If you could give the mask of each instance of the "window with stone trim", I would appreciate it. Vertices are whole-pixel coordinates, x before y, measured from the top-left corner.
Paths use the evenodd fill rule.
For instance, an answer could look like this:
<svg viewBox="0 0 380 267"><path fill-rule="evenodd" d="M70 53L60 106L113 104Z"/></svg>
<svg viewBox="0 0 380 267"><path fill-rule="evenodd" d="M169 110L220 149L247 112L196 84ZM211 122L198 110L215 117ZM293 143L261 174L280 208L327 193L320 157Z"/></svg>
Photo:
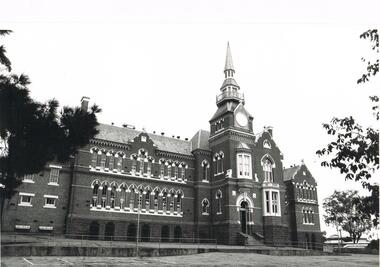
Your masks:
<svg viewBox="0 0 380 267"><path fill-rule="evenodd" d="M215 197L217 201L217 215L222 214L222 194L221 190L218 190L216 193L216 197Z"/></svg>
<svg viewBox="0 0 380 267"><path fill-rule="evenodd" d="M263 158L263 164L264 180L265 182L269 182L273 183L273 163L269 158L265 158L264 160Z"/></svg>
<svg viewBox="0 0 380 267"><path fill-rule="evenodd" d="M35 195L34 193L26 193L20 192L19 195L19 201L18 206L23 206L32 207L32 201Z"/></svg>
<svg viewBox="0 0 380 267"><path fill-rule="evenodd" d="M264 189L263 199L264 211L264 216L281 216L280 195L279 190L275 189Z"/></svg>
<svg viewBox="0 0 380 267"><path fill-rule="evenodd" d="M201 164L202 168L202 181L207 182L209 181L209 168L210 166L207 160L203 160Z"/></svg>
<svg viewBox="0 0 380 267"><path fill-rule="evenodd" d="M237 153L237 170L238 178L247 178L251 179L252 177L251 155L247 153Z"/></svg>
<svg viewBox="0 0 380 267"><path fill-rule="evenodd" d="M58 185L59 183L59 176L61 167L57 166L54 166L50 165L51 171L50 169L49 183L47 184L52 185Z"/></svg>
<svg viewBox="0 0 380 267"><path fill-rule="evenodd" d="M201 203L202 209L202 215L209 215L209 202L207 198L204 198Z"/></svg>
<svg viewBox="0 0 380 267"><path fill-rule="evenodd" d="M56 208L58 196L48 195L44 195L44 200L45 198L44 206L42 207L47 208Z"/></svg>
<svg viewBox="0 0 380 267"><path fill-rule="evenodd" d="M35 176L37 175L33 174L27 174L29 175L24 175L22 181L25 183L34 183L35 181Z"/></svg>

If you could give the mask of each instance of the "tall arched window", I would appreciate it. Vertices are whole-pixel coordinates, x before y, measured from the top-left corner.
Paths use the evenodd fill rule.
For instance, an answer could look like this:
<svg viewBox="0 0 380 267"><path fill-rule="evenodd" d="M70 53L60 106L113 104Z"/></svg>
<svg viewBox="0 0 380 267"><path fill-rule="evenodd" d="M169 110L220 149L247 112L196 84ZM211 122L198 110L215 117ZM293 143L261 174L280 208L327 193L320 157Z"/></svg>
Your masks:
<svg viewBox="0 0 380 267"><path fill-rule="evenodd" d="M178 177L178 169L179 163L177 162L175 162L174 167L174 178L177 179Z"/></svg>
<svg viewBox="0 0 380 267"><path fill-rule="evenodd" d="M90 149L90 153L92 153L91 167L94 168L96 168L97 165L98 167L97 163L98 151L99 149L95 147L94 147Z"/></svg>
<svg viewBox="0 0 380 267"><path fill-rule="evenodd" d="M94 181L92 187L93 185L93 191L92 204L91 202L92 206L93 207L97 207L98 203L99 189L99 183L98 181Z"/></svg>
<svg viewBox="0 0 380 267"><path fill-rule="evenodd" d="M182 199L184 196L182 191L180 190L178 191L177 192L176 205L176 209L179 214L182 210Z"/></svg>
<svg viewBox="0 0 380 267"><path fill-rule="evenodd" d="M219 161L218 159L219 165L219 172L217 173L223 173L224 171L224 166L223 161L224 163L224 153L221 151L219 154Z"/></svg>
<svg viewBox="0 0 380 267"><path fill-rule="evenodd" d="M162 201L163 211L166 212L167 208L168 194L166 191L162 193Z"/></svg>
<svg viewBox="0 0 380 267"><path fill-rule="evenodd" d="M160 176L162 179L165 175L165 161L164 159L160 159L159 161L160 165Z"/></svg>
<svg viewBox="0 0 380 267"><path fill-rule="evenodd" d="M169 179L172 175L172 163L173 162L169 161L167 167L167 177L169 177Z"/></svg>
<svg viewBox="0 0 380 267"><path fill-rule="evenodd" d="M202 209L202 215L209 215L208 208L209 210L209 202L207 198L204 198L201 203Z"/></svg>
<svg viewBox="0 0 380 267"><path fill-rule="evenodd" d="M158 204L159 198L159 189L155 189L154 196L154 209L156 213L158 210L158 206L159 202Z"/></svg>
<svg viewBox="0 0 380 267"><path fill-rule="evenodd" d="M111 208L115 208L116 198L116 191L117 187L115 183L113 183L110 188L111 189L110 192L110 206Z"/></svg>
<svg viewBox="0 0 380 267"><path fill-rule="evenodd" d="M217 208L217 214L222 214L222 194L221 190L219 190L216 192Z"/></svg>
<svg viewBox="0 0 380 267"><path fill-rule="evenodd" d="M136 172L137 159L137 155L136 154L132 154L131 156L132 164L131 169L131 173L134 175Z"/></svg>
<svg viewBox="0 0 380 267"><path fill-rule="evenodd" d="M273 164L269 158L265 158L263 161L263 165L264 179L265 182L273 182Z"/></svg>
<svg viewBox="0 0 380 267"><path fill-rule="evenodd" d="M214 171L214 175L218 174L220 170L219 169L219 154L217 153L215 153L213 158L213 162L215 163L213 163L215 168Z"/></svg>
<svg viewBox="0 0 380 267"><path fill-rule="evenodd" d="M209 168L210 166L207 160L203 160L201 166L202 164L202 180L206 182L210 181L209 180Z"/></svg>
<svg viewBox="0 0 380 267"><path fill-rule="evenodd" d="M187 166L186 163L182 162L181 165L181 174L180 178L183 180L185 180L186 176L185 175Z"/></svg>

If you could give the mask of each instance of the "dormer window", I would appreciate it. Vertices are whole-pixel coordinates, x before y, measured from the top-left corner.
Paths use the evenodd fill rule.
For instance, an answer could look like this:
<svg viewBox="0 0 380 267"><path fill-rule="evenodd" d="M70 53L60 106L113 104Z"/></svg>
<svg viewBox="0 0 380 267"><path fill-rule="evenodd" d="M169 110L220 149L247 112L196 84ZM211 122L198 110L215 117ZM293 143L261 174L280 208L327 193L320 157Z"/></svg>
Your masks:
<svg viewBox="0 0 380 267"><path fill-rule="evenodd" d="M141 136L141 142L146 142L147 139L146 136Z"/></svg>
<svg viewBox="0 0 380 267"><path fill-rule="evenodd" d="M209 210L209 202L207 198L205 198L204 200L203 198L201 205L202 203L202 215L209 215L208 208Z"/></svg>

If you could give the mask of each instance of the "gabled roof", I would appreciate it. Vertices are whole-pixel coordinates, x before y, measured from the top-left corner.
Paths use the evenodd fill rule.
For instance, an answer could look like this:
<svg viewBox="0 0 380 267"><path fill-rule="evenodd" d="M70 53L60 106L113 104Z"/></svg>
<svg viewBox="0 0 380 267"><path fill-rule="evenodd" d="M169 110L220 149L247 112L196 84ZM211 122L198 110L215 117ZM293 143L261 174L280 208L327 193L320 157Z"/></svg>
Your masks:
<svg viewBox="0 0 380 267"><path fill-rule="evenodd" d="M295 166L288 168L284 169L283 172L284 181L292 180L294 177L294 176L299 170L301 166L302 165L297 165L299 166Z"/></svg>
<svg viewBox="0 0 380 267"><path fill-rule="evenodd" d="M107 140L109 141L126 144L142 132L134 129L120 127L104 124L99 124L98 128L99 132L95 137L97 139ZM171 152L180 154L191 155L191 143L192 142L188 141L150 133L147 133L159 150Z"/></svg>
<svg viewBox="0 0 380 267"><path fill-rule="evenodd" d="M210 132L200 129L192 138L191 141L191 151L193 151L197 149L210 150L208 141L210 134Z"/></svg>

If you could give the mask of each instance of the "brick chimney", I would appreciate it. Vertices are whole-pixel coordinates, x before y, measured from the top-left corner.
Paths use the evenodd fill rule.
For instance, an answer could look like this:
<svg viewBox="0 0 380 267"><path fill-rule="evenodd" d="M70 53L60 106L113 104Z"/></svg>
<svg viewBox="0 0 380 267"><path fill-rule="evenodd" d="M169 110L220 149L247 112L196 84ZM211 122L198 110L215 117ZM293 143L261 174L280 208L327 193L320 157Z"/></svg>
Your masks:
<svg viewBox="0 0 380 267"><path fill-rule="evenodd" d="M90 98L85 96L83 96L81 100L81 109L84 111L88 111L88 107Z"/></svg>

